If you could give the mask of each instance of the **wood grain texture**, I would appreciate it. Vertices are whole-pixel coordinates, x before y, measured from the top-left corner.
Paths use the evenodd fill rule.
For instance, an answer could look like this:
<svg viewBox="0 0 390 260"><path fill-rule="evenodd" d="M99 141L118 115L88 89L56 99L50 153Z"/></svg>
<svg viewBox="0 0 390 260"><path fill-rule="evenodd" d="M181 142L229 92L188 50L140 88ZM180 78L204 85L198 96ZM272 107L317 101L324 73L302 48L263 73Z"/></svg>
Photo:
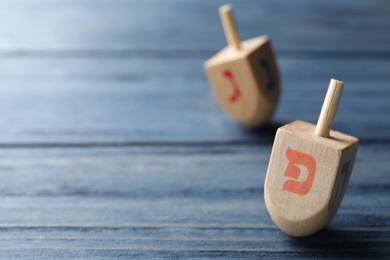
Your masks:
<svg viewBox="0 0 390 260"><path fill-rule="evenodd" d="M43 256L64 259L70 255L96 257L116 256L124 259L129 256L149 257L174 256L235 258L246 257L314 257L319 254L330 257L375 256L389 257L390 201L389 187L390 181L387 177L387 162L390 158L390 151L382 145L366 145L359 151L354 171L342 205L334 220L327 229L307 239L297 240L285 235L274 226L265 209L262 192L271 145L251 147L215 145L196 147L136 147L122 148L17 149L1 150L0 177L8 183L1 182L0 197L1 242L0 251L1 256ZM381 159L372 168L372 161L378 160L378 153Z"/></svg>
<svg viewBox="0 0 390 260"><path fill-rule="evenodd" d="M216 51L226 45L219 18L216 14L217 8L227 1L203 1L186 2L175 0L165 3L158 0L141 1L137 0L86 0L81 3L77 0L59 1L38 0L33 2L26 0L3 1L0 23L6 25L0 29L0 50L12 50L45 51L128 49L161 50L195 50L204 49ZM276 49L325 50L353 49L358 50L389 50L390 37L388 33L389 19L388 14L390 8L386 0L366 1L328 1L321 3L315 3L309 0L300 0L293 3L286 1L279 3L270 0L260 1L229 1L234 8L241 38L246 39L267 34L273 39Z"/></svg>
<svg viewBox="0 0 390 260"><path fill-rule="evenodd" d="M270 125L255 131L247 131L222 113L213 97L202 69L202 63L227 44L216 11L223 1L93 0L77 1L15 0L0 1L0 150L0 259L74 259L217 258L221 259L372 258L390 259L390 199L389 159L390 66L389 1L335 1L315 2L307 0L291 1L232 1L241 38L247 39L266 34L271 38L281 75L282 93L279 106ZM268 215L263 200L263 184L276 128L299 118L312 123L317 121L327 84L332 77L342 79L347 85L332 129L358 137L361 142L350 183L339 211L328 228L306 239L294 239L279 231Z"/></svg>
<svg viewBox="0 0 390 260"><path fill-rule="evenodd" d="M357 137L363 141L383 142L390 139L390 121L388 115L390 111L390 89L387 84L390 79L390 60L342 59L338 60L309 58L300 59L292 58L279 58L278 63L281 74L282 90L280 102L270 126L259 133L246 131L222 112L214 98L202 69L202 63L209 58L205 56L201 58L183 58L175 57L157 58L79 57L69 58L25 57L19 58L7 57L0 60L1 75L0 80L0 143L87 143L114 142L118 143L135 142L248 142L272 142L276 128L297 119L313 123L317 121L330 76L342 79L347 82L343 95L347 97L341 103L332 128ZM180 131L176 131L177 122L181 122Z"/></svg>

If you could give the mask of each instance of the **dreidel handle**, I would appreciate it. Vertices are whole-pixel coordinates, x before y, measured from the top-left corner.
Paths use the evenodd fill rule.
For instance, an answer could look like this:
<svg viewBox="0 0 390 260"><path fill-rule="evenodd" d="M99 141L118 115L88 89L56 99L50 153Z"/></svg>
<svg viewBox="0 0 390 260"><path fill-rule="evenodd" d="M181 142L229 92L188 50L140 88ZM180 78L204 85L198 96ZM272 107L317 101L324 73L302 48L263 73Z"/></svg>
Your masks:
<svg viewBox="0 0 390 260"><path fill-rule="evenodd" d="M331 79L328 89L321 111L315 130L315 135L323 137L328 137L334 120L336 115L340 100L344 84L343 82L333 79Z"/></svg>
<svg viewBox="0 0 390 260"><path fill-rule="evenodd" d="M219 12L222 22L225 34L228 44L238 50L240 49L240 37L239 37L237 29L233 15L233 11L231 5L224 5L219 8Z"/></svg>

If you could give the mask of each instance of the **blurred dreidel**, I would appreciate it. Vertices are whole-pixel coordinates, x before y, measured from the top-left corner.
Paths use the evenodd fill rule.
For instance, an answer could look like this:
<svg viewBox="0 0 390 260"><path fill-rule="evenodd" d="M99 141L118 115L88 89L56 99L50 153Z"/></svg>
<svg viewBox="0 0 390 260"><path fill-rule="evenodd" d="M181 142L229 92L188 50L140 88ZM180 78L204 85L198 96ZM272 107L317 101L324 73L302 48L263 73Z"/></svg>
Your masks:
<svg viewBox="0 0 390 260"><path fill-rule="evenodd" d="M325 227L332 220L338 209L348 184L358 147L359 139L330 129L336 114L343 87L343 82L332 79L329 86L319 118L316 126L302 121L296 121L279 128L276 134L264 186L264 196L267 209L272 219L279 228L289 235L299 237L311 235Z"/></svg>
<svg viewBox="0 0 390 260"><path fill-rule="evenodd" d="M211 58L205 62L204 67L207 75L219 104L234 118L243 124L249 127L257 127L263 125L269 121L278 103L280 89L279 82L279 75L269 38L266 36L262 36L241 42L238 34L230 5L223 5L219 10L228 44L228 46L223 49Z"/></svg>

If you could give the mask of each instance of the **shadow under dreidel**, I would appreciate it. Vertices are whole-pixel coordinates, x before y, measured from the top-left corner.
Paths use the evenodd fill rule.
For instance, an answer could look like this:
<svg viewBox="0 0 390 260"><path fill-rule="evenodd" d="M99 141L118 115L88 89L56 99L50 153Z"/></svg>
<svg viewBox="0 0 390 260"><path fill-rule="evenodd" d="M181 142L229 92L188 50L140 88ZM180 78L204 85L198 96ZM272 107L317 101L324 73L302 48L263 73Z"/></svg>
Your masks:
<svg viewBox="0 0 390 260"><path fill-rule="evenodd" d="M294 248L303 252L302 256L308 257L312 256L318 259L340 258L342 257L362 259L370 259L375 257L375 259L383 259L390 256L390 250L385 250L386 246L378 244L376 241L372 240L366 235L363 234L367 232L348 230L325 229L315 234L307 237L299 238L289 237L288 243ZM299 257L299 252L296 256Z"/></svg>

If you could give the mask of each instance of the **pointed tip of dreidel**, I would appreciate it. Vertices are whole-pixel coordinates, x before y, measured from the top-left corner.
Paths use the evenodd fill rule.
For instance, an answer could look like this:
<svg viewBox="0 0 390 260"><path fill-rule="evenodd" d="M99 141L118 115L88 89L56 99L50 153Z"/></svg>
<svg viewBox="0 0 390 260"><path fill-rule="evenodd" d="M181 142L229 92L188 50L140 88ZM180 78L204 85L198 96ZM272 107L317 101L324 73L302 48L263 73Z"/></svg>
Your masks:
<svg viewBox="0 0 390 260"><path fill-rule="evenodd" d="M278 129L271 155L264 186L264 196L267 209L272 219L279 228L291 236L300 237L312 235L326 226L333 218L337 211L346 190L357 151L359 141L355 137L331 130L332 125L337 111L344 83L338 80L332 79L329 86L322 108L317 125L297 120Z"/></svg>

